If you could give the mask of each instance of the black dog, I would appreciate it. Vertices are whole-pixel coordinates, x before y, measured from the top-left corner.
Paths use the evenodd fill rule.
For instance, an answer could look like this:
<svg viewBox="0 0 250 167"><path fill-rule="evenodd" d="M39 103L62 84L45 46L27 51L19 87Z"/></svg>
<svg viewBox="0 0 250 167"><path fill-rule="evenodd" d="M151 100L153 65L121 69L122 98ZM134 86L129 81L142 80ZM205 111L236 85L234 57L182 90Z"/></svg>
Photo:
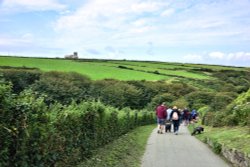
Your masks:
<svg viewBox="0 0 250 167"><path fill-rule="evenodd" d="M197 134L198 133L199 134L204 131L204 128L202 127L198 127L194 128L194 130L191 135L192 135L192 136Z"/></svg>
<svg viewBox="0 0 250 167"><path fill-rule="evenodd" d="M171 131L171 125L172 125L170 121L166 121L165 126L165 132L169 131L170 133Z"/></svg>

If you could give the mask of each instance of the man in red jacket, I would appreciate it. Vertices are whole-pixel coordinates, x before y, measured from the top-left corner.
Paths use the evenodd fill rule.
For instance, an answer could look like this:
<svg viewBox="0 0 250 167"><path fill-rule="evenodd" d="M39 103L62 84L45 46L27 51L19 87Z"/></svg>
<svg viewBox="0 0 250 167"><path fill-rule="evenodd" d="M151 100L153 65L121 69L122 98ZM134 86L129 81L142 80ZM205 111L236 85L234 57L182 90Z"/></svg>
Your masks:
<svg viewBox="0 0 250 167"><path fill-rule="evenodd" d="M156 108L156 113L158 125L158 129L157 133L158 133L162 134L164 129L165 124L165 120L167 116L166 109L167 111L167 107L166 107L164 102Z"/></svg>

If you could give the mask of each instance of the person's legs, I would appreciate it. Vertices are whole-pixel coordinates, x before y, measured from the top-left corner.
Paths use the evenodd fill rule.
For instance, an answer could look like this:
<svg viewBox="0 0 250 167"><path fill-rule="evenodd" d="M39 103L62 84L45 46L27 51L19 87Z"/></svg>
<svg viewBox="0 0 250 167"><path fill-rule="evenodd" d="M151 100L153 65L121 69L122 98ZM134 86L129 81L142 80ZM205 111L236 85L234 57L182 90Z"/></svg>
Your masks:
<svg viewBox="0 0 250 167"><path fill-rule="evenodd" d="M162 134L164 130L165 126L165 119L161 119L159 120L160 126L160 133Z"/></svg>
<svg viewBox="0 0 250 167"><path fill-rule="evenodd" d="M174 129L174 133L177 134L178 134L179 120L175 120L173 121Z"/></svg>
<svg viewBox="0 0 250 167"><path fill-rule="evenodd" d="M157 116L157 133L160 133L160 120Z"/></svg>
<svg viewBox="0 0 250 167"><path fill-rule="evenodd" d="M163 118L161 121L161 133L165 132L164 131L165 124L165 120Z"/></svg>
<svg viewBox="0 0 250 167"><path fill-rule="evenodd" d="M176 121L173 121L173 122L174 134L176 131Z"/></svg>

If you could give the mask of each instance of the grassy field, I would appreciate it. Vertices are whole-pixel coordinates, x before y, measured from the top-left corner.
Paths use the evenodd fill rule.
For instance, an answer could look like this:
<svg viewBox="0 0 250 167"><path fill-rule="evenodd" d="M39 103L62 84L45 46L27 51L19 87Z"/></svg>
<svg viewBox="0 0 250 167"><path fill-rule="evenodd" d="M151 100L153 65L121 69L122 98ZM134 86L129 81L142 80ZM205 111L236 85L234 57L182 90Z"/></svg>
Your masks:
<svg viewBox="0 0 250 167"><path fill-rule="evenodd" d="M60 59L31 58L13 57L5 57L1 56L0 59L0 66L25 67L29 67L38 68L43 71L61 71L68 72L72 71L80 73L88 76L92 79L97 80L108 78L116 79L121 80L150 80L152 81L169 79L175 77L182 77L194 79L206 79L210 76L205 74L206 73L199 72L185 71L188 69L192 69L192 67L185 67L181 64L176 64L157 62L146 62L124 61L111 61L89 60L81 60L79 61ZM127 68L118 68L118 66L122 66Z"/></svg>
<svg viewBox="0 0 250 167"><path fill-rule="evenodd" d="M132 69L135 71L139 71L153 73L157 71L158 73L172 77L183 77L197 79L206 79L210 78L209 76L202 72L196 73L187 71L185 71L193 68L189 67L184 67L171 64L160 64L147 62L120 62L111 61L103 63L103 65L114 67L122 66L127 68Z"/></svg>
<svg viewBox="0 0 250 167"><path fill-rule="evenodd" d="M137 71L133 71L110 66L102 62L81 62L69 60L49 59L28 58L8 57L0 57L0 66L4 66L21 67L25 66L26 67L31 67L38 68L43 71L58 71L69 72L71 71L80 73L88 76L92 79L96 80L108 78L116 79L121 80L162 80L167 79L170 77L168 76L159 75Z"/></svg>
<svg viewBox="0 0 250 167"><path fill-rule="evenodd" d="M121 80L149 80L153 81L160 80L166 80L177 77L192 79L211 79L211 73L200 69L223 70L247 70L247 68L228 67L222 66L207 65L189 64L158 62L134 61L110 60L99 60L83 59L75 60L59 59L37 58L11 57L4 56L0 56L0 66L24 67L28 67L37 68L43 71L50 71L77 72L89 76L91 79L96 80L106 79L109 78Z"/></svg>

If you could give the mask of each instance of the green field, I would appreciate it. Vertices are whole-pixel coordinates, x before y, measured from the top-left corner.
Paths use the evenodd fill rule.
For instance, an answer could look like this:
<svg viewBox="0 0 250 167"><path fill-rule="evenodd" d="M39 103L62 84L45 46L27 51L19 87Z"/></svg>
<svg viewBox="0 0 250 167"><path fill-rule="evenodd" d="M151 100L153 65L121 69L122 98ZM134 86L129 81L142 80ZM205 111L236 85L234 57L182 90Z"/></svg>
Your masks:
<svg viewBox="0 0 250 167"><path fill-rule="evenodd" d="M54 71L73 72L77 72L88 76L94 80L108 79L109 78L121 80L152 80L150 81L163 80L178 77L193 79L207 79L211 78L209 73L197 70L198 69L203 68L203 65L195 65L175 63L153 62L122 61L108 60L87 60L85 59L75 60L57 59L39 58L10 57L0 56L0 66L23 67L28 67L37 68L43 71ZM208 68L218 69L220 67L214 66L205 66ZM121 66L124 68L119 68ZM225 66L221 68L226 68Z"/></svg>

